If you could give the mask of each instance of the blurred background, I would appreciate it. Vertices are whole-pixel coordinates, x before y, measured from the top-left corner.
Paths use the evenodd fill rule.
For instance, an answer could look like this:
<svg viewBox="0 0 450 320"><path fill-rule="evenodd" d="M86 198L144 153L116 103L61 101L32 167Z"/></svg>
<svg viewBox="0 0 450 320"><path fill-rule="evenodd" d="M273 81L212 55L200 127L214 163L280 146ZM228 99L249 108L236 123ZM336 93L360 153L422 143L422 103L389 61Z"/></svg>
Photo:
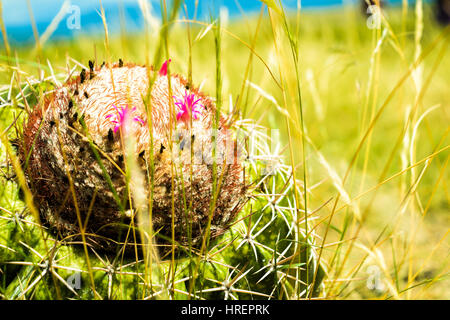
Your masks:
<svg viewBox="0 0 450 320"><path fill-rule="evenodd" d="M103 33L102 21L99 12L99 2L88 0L18 0L14 1L3 1L4 21L11 44L26 44L34 41L33 35L32 22L34 20L39 34L43 34L52 22L52 39L70 38L83 34ZM258 13L262 3L257 0L236 1L232 0L188 0L184 2L190 15L202 20L210 20L211 15L216 15L221 10L232 19L239 19L243 14L250 15ZM134 32L142 30L144 23L141 9L143 2L135 0L103 0L102 4L105 11L110 32L114 34L121 30L121 24L126 25L127 32ZM306 10L338 9L339 7L353 5L365 5L365 0L284 0L283 4L286 9L296 9L300 6ZM449 14L449 2L445 0L427 0L430 2L441 3L442 10L435 10L443 22ZM161 10L159 0L148 1L155 16L159 19ZM398 6L402 4L402 0L384 0L379 3L391 6Z"/></svg>

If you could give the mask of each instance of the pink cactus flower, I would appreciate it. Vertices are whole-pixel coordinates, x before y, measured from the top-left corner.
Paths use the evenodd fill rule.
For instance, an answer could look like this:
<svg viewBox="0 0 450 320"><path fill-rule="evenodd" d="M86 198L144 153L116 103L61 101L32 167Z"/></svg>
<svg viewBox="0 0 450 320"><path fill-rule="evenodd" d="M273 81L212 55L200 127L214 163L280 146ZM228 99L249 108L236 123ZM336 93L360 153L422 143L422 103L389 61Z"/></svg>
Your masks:
<svg viewBox="0 0 450 320"><path fill-rule="evenodd" d="M132 109L128 108L128 104L123 107L117 108L114 104L113 106L117 112L115 114L111 114L106 116L105 119L110 119L111 123L115 124L114 131L115 134L128 120L128 119L136 109L136 106ZM133 121L140 122L143 126L145 123L140 117L135 117L134 116Z"/></svg>
<svg viewBox="0 0 450 320"><path fill-rule="evenodd" d="M171 61L171 59L167 60L166 60L161 67L159 73L160 76L167 76L168 70L167 71L168 67L168 63L172 62Z"/></svg>
<svg viewBox="0 0 450 320"><path fill-rule="evenodd" d="M183 99L178 98L174 96L174 99L176 99L175 104L179 109L179 110L176 116L177 120L182 122L189 123L191 114L193 119L197 120L201 112L197 109L203 106L200 104L201 99L195 100L195 93L188 94L186 90Z"/></svg>

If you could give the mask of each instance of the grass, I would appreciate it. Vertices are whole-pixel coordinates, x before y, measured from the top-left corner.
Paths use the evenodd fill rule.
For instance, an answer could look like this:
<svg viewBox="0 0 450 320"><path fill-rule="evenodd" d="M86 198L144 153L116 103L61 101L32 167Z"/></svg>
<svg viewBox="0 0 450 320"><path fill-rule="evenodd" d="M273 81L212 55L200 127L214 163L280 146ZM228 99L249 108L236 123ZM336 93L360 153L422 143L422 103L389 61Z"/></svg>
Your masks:
<svg viewBox="0 0 450 320"><path fill-rule="evenodd" d="M287 14L274 4L268 14L249 16L213 24L185 19L175 20L170 29L163 28L164 37L154 34L107 37L106 46L104 37L84 37L69 41L47 42L42 48L38 45L8 49L2 57L0 127L2 131L12 123L15 114L26 108L17 85L17 77L39 79L40 70L53 82L52 72L63 75L78 61L86 65L88 59L134 61L140 63L158 62L168 57L172 58L171 71L190 76L194 84L202 84L202 91L215 95L224 111L238 111L238 118L255 120L258 124L280 133L276 142L289 168L294 168L289 205L302 215L294 215L298 230L316 235L315 255L327 273L319 297L334 299L449 299L449 237L450 225L448 184L449 132L449 82L450 59L448 54L449 30L435 24L429 7L418 1L415 6L388 9L379 29L368 29L365 18L353 7L324 11L303 11L297 14ZM256 291L260 290L250 269L225 268L224 274L218 274L196 261L198 269L187 267L188 273L176 279L175 272L177 263L173 255L170 259L172 289L187 276L196 287L196 271L205 275L210 283L254 281L250 286ZM311 261L298 253L283 264L297 280L317 276L320 265L308 266ZM17 197L17 187L3 178L0 205L10 212L19 212L26 207ZM226 243L236 235L249 233L256 218L243 214L242 225L222 240ZM295 285L286 298L311 297L312 288ZM40 80L34 95L28 87L29 105L39 100L47 89ZM252 243L243 241L239 248L258 254ZM161 276L150 271L150 282ZM119 285L123 298L128 287ZM6 160L3 145L0 161ZM206 243L203 250L214 253ZM140 292L134 297L150 297ZM306 268L293 270L306 262ZM68 255L74 249L65 246ZM141 273L138 267L129 273ZM120 265L119 261L102 263ZM271 191L267 189L261 193L270 195ZM204 291L215 292L211 286ZM285 192L279 183L276 188ZM169 289L168 296L175 297Z"/></svg>

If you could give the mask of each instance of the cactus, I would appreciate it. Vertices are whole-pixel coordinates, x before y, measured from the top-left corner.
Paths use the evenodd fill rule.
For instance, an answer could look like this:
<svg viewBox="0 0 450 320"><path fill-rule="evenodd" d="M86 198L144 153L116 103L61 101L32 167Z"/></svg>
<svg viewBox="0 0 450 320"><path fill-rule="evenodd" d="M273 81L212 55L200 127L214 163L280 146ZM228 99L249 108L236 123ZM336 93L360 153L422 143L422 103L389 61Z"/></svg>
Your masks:
<svg viewBox="0 0 450 320"><path fill-rule="evenodd" d="M283 163L282 157L268 148L271 144L262 127L249 120L232 121L224 115L218 116L213 99L200 92L179 75L167 75L167 62L157 74L153 69L121 62L96 68L91 61L89 71L83 69L78 77L70 79L41 102L29 100L33 109L23 122L23 130L18 130L13 145L18 145L17 154L7 154L19 158L41 220L31 215L29 206L19 200L0 204L0 296L7 299L159 299L290 299L318 295L325 272L315 256L315 234L305 235L294 194L303 192L292 179L291 167ZM152 225L157 236L153 244L161 247L155 260L148 263L140 252L141 233L132 232L139 207L134 204L138 189L147 197L149 189L153 190ZM130 178L127 157L135 153L137 170L147 177L139 189L130 185L137 182ZM3 177L0 192L15 200L20 192L18 184ZM193 158L199 155L203 162L214 150L221 161L190 165ZM246 138L256 135L257 158L246 146ZM4 166L4 175L14 175L11 166ZM218 129L213 141L209 132L216 124ZM176 138L174 147L170 147L169 132ZM177 172L176 179L171 182L171 169ZM6 163L6 149L2 148L2 161ZM149 173L149 163L153 165L153 179Z"/></svg>

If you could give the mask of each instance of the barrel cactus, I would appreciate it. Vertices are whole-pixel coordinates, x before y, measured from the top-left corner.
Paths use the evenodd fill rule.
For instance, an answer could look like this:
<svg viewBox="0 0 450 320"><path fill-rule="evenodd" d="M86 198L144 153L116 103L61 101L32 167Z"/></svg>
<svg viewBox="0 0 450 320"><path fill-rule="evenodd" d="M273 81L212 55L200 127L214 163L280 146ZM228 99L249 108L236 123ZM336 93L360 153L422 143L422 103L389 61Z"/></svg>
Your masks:
<svg viewBox="0 0 450 320"><path fill-rule="evenodd" d="M120 299L157 298L239 299L298 298L319 294L324 271L318 263L314 248L314 234L305 234L298 223L301 219L294 195L299 185L292 180L291 167L283 163L281 156L271 153L269 137L264 136L264 130L249 120L231 120L217 110L214 100L201 92L181 76L167 73L168 60L159 70L120 61L116 63L97 66L92 62L76 76L53 90L35 105L14 138L14 145L41 221L29 214L29 208L19 200L1 205L0 270L2 297L9 299L26 298L42 299L65 298L91 299L96 298ZM145 178L141 189L145 199L151 198L151 217L158 251L162 258L154 269L145 268L135 247L142 240L128 232L136 220L134 198L136 191L131 186L128 157L133 157L138 170ZM21 190L14 181L4 181L1 192L10 194L13 199ZM242 136L252 137L260 156L254 157ZM166 258L167 248L176 245L180 252L175 259ZM150 272L152 278L151 285L141 279ZM87 244L87 253L81 249L80 242Z"/></svg>

